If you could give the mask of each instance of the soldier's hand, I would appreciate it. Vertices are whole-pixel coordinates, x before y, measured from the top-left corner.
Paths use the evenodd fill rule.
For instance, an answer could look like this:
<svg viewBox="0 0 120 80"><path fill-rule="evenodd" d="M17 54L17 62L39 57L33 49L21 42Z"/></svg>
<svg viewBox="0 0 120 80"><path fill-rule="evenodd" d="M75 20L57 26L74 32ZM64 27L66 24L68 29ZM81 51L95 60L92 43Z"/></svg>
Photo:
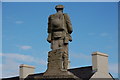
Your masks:
<svg viewBox="0 0 120 80"><path fill-rule="evenodd" d="M51 42L51 33L49 33L48 36L47 40L50 44Z"/></svg>
<svg viewBox="0 0 120 80"><path fill-rule="evenodd" d="M72 42L72 39L68 40L71 42Z"/></svg>
<svg viewBox="0 0 120 80"><path fill-rule="evenodd" d="M48 36L47 40L50 44L51 42L51 40Z"/></svg>
<svg viewBox="0 0 120 80"><path fill-rule="evenodd" d="M51 40L47 39L48 42L51 43Z"/></svg>

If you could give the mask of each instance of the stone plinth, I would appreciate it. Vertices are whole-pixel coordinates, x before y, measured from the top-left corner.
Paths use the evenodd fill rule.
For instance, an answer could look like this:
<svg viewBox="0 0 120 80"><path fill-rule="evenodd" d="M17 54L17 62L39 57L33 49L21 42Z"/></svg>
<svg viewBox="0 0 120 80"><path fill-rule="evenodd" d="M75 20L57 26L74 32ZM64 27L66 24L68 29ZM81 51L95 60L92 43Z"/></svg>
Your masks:
<svg viewBox="0 0 120 80"><path fill-rule="evenodd" d="M46 71L43 76L46 78L78 78L71 73L72 72L67 71L67 69L64 69L63 66L63 55L65 54L64 50L60 49L55 50L51 51L48 53L48 67Z"/></svg>

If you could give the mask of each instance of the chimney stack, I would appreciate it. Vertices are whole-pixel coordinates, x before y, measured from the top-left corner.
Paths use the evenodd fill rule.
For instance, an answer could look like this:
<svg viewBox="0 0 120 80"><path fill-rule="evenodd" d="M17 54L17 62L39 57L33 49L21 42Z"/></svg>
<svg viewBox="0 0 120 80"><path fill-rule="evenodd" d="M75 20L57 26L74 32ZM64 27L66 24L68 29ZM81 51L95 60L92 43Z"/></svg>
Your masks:
<svg viewBox="0 0 120 80"><path fill-rule="evenodd" d="M29 74L33 74L34 72L35 67L23 64L20 65L20 69L19 76L20 80L24 80Z"/></svg>
<svg viewBox="0 0 120 80"><path fill-rule="evenodd" d="M108 73L108 55L100 52L96 52L92 53L92 67L93 71L101 72Z"/></svg>

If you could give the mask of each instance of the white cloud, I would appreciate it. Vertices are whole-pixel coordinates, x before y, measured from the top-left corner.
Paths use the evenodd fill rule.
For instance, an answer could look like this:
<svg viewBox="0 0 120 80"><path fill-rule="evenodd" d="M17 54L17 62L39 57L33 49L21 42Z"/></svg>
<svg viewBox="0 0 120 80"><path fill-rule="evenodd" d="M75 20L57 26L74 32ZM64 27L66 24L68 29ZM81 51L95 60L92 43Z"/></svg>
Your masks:
<svg viewBox="0 0 120 80"><path fill-rule="evenodd" d="M99 34L95 33L88 33L88 35L93 36L93 35L97 35L103 37L109 36L109 34L105 32L101 33L97 33Z"/></svg>
<svg viewBox="0 0 120 80"><path fill-rule="evenodd" d="M75 54L77 53L73 53L72 52L71 57L75 58L84 59L84 60L87 59L88 60L89 59L90 60L91 59L91 55L87 55L82 53Z"/></svg>
<svg viewBox="0 0 120 80"><path fill-rule="evenodd" d="M112 49L114 47L112 46L106 46L107 49Z"/></svg>
<svg viewBox="0 0 120 80"><path fill-rule="evenodd" d="M6 53L2 55L4 56L2 57L6 57L4 58L12 60L17 61L29 62L33 62L39 64L40 64L40 63L45 65L47 63L45 61L41 59L41 60L29 55L20 54L12 53Z"/></svg>
<svg viewBox="0 0 120 80"><path fill-rule="evenodd" d="M2 56L2 53L0 53L0 56Z"/></svg>
<svg viewBox="0 0 120 80"><path fill-rule="evenodd" d="M23 24L25 22L21 21L15 21L16 24Z"/></svg>
<svg viewBox="0 0 120 80"><path fill-rule="evenodd" d="M6 53L8 54L3 54L3 57L16 60L20 61L29 62L34 62L34 60L35 62L34 57L27 55L20 54L10 53Z"/></svg>
<svg viewBox="0 0 120 80"><path fill-rule="evenodd" d="M109 35L108 33L101 33L100 36L105 37Z"/></svg>
<svg viewBox="0 0 120 80"><path fill-rule="evenodd" d="M118 73L118 64L116 63L111 63L109 66L109 71L113 73Z"/></svg>
<svg viewBox="0 0 120 80"><path fill-rule="evenodd" d="M39 63L43 65L47 65L47 61L43 60L42 61L41 59Z"/></svg>
<svg viewBox="0 0 120 80"><path fill-rule="evenodd" d="M83 53L73 53L71 54L70 55L70 63L72 64L71 67L72 68L80 67L89 66L91 65L91 59L92 61L91 56L92 55L88 55ZM76 62L77 60L77 64Z"/></svg>
<svg viewBox="0 0 120 80"><path fill-rule="evenodd" d="M26 50L31 49L33 47L31 46L23 45L25 46L20 46L21 49Z"/></svg>
<svg viewBox="0 0 120 80"><path fill-rule="evenodd" d="M2 70L3 72L2 73L3 77L8 77L15 76L19 75L19 68L20 64L24 64L28 63L26 64L31 63L29 64L33 63L37 65L46 66L47 62L42 59L39 59L34 57L30 55L19 54L15 53L3 53L2 57L3 55L3 62L5 63L2 63Z"/></svg>
<svg viewBox="0 0 120 80"><path fill-rule="evenodd" d="M113 76L114 78L118 78L118 73L119 75L118 68L118 63L110 63L109 66L109 71Z"/></svg>
<svg viewBox="0 0 120 80"><path fill-rule="evenodd" d="M6 60L5 58L5 63L2 64L2 77L11 77L19 75L19 67L20 63L17 62L12 59L7 58Z"/></svg>

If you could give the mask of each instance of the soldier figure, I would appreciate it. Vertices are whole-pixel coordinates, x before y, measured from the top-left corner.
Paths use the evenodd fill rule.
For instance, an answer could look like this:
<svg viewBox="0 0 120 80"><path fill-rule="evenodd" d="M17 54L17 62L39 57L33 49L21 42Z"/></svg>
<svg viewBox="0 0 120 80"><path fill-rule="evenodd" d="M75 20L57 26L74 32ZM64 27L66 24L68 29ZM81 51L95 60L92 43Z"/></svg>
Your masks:
<svg viewBox="0 0 120 80"><path fill-rule="evenodd" d="M47 40L50 44L51 42L51 49L54 50L58 49L62 49L64 50L63 61L63 69L67 69L68 67L68 42L71 41L72 41L72 39L70 35L72 32L72 26L69 16L65 13L63 13L63 10L64 6L62 5L57 5L55 8L57 12L57 13L54 14L49 16L48 23L48 36Z"/></svg>

